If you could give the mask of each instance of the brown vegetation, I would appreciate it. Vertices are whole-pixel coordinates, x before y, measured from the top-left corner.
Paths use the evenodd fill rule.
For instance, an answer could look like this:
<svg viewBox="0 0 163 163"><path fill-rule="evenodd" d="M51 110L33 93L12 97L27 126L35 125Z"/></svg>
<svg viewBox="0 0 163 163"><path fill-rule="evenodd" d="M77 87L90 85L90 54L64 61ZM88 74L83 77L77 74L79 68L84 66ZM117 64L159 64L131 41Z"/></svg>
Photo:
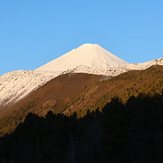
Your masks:
<svg viewBox="0 0 163 163"><path fill-rule="evenodd" d="M145 70L139 71L131 71L124 73L120 75L104 81L104 76L87 74L80 73L78 74L67 74L59 76L53 79L40 88L35 91L31 93L26 97L20 101L1 112L1 120L0 118L1 129L0 130L4 129L4 123L6 129L1 133L7 133L7 131L12 131L13 127L23 121L28 112L32 112L42 116L46 115L49 110L51 110L55 113L63 113L67 115L71 115L74 111L78 113L78 117L83 117L86 113L88 109L91 110L100 109L104 107L107 102L110 102L111 98L115 97L119 97L124 103L132 96L136 97L141 93L150 94L152 95L156 93L161 94L163 89L163 66L153 66ZM11 125L8 119L15 122L14 125Z"/></svg>

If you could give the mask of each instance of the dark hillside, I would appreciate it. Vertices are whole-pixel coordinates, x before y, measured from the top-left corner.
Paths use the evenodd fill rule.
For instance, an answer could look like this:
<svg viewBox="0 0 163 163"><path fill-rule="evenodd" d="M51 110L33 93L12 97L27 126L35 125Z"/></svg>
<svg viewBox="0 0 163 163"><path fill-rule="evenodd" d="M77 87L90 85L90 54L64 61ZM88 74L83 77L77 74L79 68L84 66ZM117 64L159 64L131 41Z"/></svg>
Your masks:
<svg viewBox="0 0 163 163"><path fill-rule="evenodd" d="M163 66L153 66L145 70L139 71L131 71L127 72L115 77L109 78L104 76L100 76L87 74L67 74L59 76L50 81L40 88L35 91L31 93L26 97L3 112L1 112L0 125L0 131L1 135L12 131L19 123L24 121L25 116L30 112L32 112L40 116L45 116L50 109L55 113L63 113L66 115L72 115L74 111L76 112L78 117L83 117L86 113L89 108L90 111L98 109L97 108L101 110L107 102L110 102L111 98L118 97L123 101L124 105L130 97L133 96L137 97L141 93L148 94L152 96L156 93L161 94L163 89Z"/></svg>
<svg viewBox="0 0 163 163"><path fill-rule="evenodd" d="M104 107L101 112L97 110L92 112L92 113L88 110L86 115L82 118L77 119L76 112L72 116L68 116L61 114L54 114L50 112L43 118L31 113L28 114L24 122L18 125L15 131L1 139L0 148L0 162L5 163L22 163L20 162L29 163L51 163L55 162L64 163L109 163L151 163L156 162L160 163L163 162L163 117L163 95L157 94L153 95L139 94L137 97L131 96L125 104L118 98L114 98L108 103Z"/></svg>

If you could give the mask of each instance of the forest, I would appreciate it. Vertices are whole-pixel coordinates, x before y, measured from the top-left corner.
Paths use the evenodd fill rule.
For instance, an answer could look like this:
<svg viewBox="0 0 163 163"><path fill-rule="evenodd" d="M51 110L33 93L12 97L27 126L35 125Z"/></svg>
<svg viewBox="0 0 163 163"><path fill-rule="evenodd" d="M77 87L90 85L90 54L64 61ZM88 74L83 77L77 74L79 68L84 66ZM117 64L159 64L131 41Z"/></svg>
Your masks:
<svg viewBox="0 0 163 163"><path fill-rule="evenodd" d="M87 114L79 119L76 112L69 116L62 114L55 114L51 111L48 112L46 116L42 117L29 112L24 121L18 125L14 131L0 138L0 162L3 163L154 163L152 162L158 163L163 162L163 93L159 94L155 93L154 95L140 93L137 97L131 96L125 104L120 98L116 97L112 98L100 111L98 109L94 111L87 110Z"/></svg>

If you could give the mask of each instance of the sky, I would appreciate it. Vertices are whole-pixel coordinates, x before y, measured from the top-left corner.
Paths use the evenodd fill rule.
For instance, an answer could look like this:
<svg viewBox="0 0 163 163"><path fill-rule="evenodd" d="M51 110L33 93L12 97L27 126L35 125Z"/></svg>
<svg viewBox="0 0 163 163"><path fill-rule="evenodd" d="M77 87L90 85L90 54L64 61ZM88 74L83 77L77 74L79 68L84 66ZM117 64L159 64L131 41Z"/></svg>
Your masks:
<svg viewBox="0 0 163 163"><path fill-rule="evenodd" d="M110 52L124 60L130 63L139 63L148 61L163 57L163 0L81 0L83 1L75 0L0 0L0 76L8 72L21 69L26 70L31 70L35 69L85 43L93 43L98 44Z"/></svg>

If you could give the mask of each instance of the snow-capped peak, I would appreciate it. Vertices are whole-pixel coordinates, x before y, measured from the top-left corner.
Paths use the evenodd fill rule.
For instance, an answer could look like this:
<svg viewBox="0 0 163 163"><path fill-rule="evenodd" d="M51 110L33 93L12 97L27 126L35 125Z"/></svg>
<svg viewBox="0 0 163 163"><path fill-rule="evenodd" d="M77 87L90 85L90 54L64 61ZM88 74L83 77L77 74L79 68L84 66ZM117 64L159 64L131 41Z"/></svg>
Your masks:
<svg viewBox="0 0 163 163"><path fill-rule="evenodd" d="M74 49L58 58L36 69L37 71L50 72L56 72L61 73L64 71L76 68L76 67L81 65L83 66L101 69L107 69L111 68L116 67L123 64L127 64L128 63L119 58L106 50L100 46L96 44L92 44L88 43L82 45L76 49Z"/></svg>
<svg viewBox="0 0 163 163"><path fill-rule="evenodd" d="M7 73L1 76L0 77L0 110L11 104L16 102L24 97L34 90L40 87L53 78L61 74L72 72L70 73L80 73L78 72L93 74L99 74L109 76L115 76L127 71L132 70L142 70L147 68L153 65L163 65L163 58L143 63L129 64L96 44L85 44L75 49L74 49L60 57L46 64L35 70L26 71L20 70Z"/></svg>

